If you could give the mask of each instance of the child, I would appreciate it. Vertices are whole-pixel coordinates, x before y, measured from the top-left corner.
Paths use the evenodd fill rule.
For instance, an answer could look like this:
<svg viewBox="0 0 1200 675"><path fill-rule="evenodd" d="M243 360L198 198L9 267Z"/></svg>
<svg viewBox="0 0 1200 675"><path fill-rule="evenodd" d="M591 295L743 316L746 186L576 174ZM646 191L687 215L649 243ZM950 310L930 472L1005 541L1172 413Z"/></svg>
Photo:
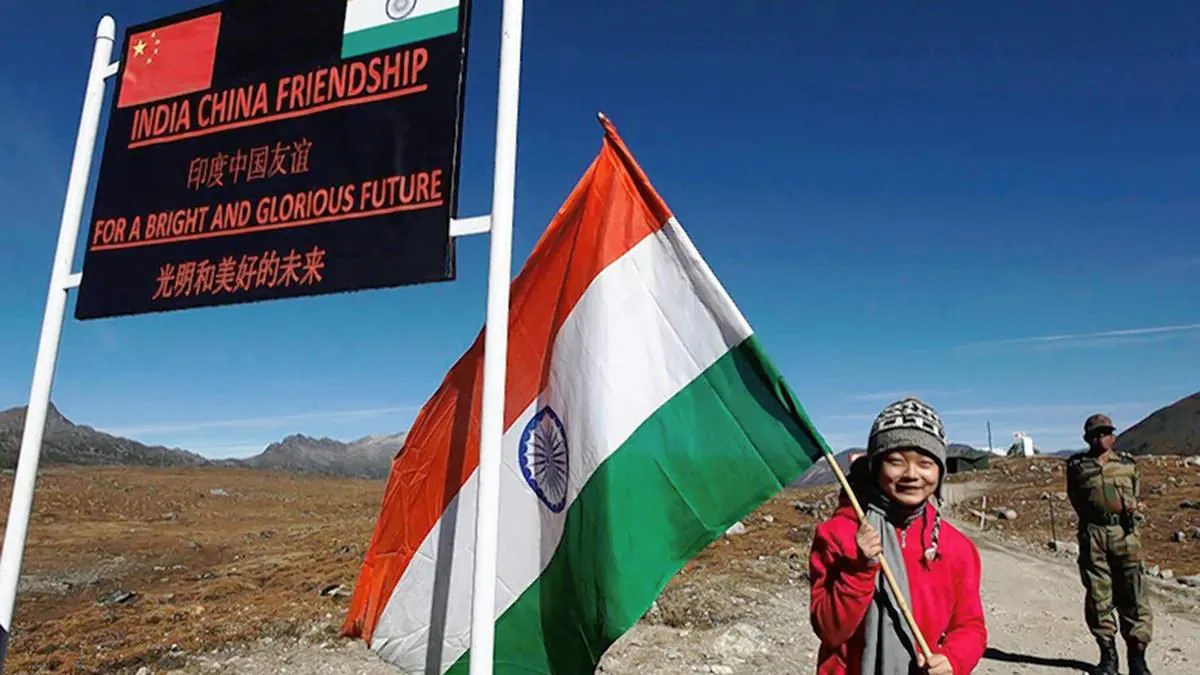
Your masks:
<svg viewBox="0 0 1200 675"><path fill-rule="evenodd" d="M840 505L831 518L816 528L810 556L811 624L821 641L817 675L908 675L911 671L933 675L969 675L985 652L987 636L980 595L980 557L974 544L950 524L943 522L940 511L941 487L945 474L946 441L942 422L934 410L916 398L907 398L887 406L875 420L870 433L866 456L856 461L851 473L852 488L868 518L861 525L847 495L843 492ZM877 562L885 557L933 655L927 663Z"/></svg>

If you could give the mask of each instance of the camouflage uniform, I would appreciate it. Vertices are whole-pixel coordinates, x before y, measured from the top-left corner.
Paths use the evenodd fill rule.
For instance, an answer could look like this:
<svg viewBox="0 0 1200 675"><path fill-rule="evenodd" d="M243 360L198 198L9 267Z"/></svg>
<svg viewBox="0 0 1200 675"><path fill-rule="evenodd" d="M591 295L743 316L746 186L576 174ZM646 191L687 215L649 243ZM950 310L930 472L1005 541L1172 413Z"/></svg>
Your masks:
<svg viewBox="0 0 1200 675"><path fill-rule="evenodd" d="M1079 518L1078 532L1079 554L1077 562L1086 593L1085 604L1085 619L1090 630L1102 647L1113 642L1118 630L1127 643L1138 647L1142 653L1152 640L1153 621L1147 593L1143 586L1143 548L1136 528L1142 517L1137 511L1140 492L1140 471L1133 456L1111 451L1100 453L1090 450L1072 455L1066 463L1066 487L1071 503ZM1099 429L1112 429L1111 421L1105 416L1095 415L1085 423L1085 437ZM1119 618L1119 625L1113 616L1114 608Z"/></svg>

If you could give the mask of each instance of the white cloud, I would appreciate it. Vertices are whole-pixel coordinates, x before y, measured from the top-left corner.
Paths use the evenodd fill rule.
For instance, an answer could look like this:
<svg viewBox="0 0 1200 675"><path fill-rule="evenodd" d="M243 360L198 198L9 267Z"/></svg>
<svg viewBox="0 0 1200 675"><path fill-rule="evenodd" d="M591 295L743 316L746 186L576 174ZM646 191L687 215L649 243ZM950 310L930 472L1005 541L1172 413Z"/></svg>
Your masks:
<svg viewBox="0 0 1200 675"><path fill-rule="evenodd" d="M926 400L936 398L965 395L972 391L968 389L932 389L924 390L918 389L906 391L883 391L847 396L848 400L864 402L892 402L908 396L916 396Z"/></svg>
<svg viewBox="0 0 1200 675"><path fill-rule="evenodd" d="M1106 412L1111 415L1114 411L1131 410L1151 410L1157 407L1153 404L1134 402L1108 403L1069 403L1047 404L1030 404L954 409L938 411L942 417L969 417L1014 415L1052 415L1091 414L1095 412Z"/></svg>
<svg viewBox="0 0 1200 675"><path fill-rule="evenodd" d="M287 415L187 422L150 423L123 427L107 428L108 433L124 436L169 433L182 433L225 428L271 428L287 423L336 419L363 419L398 413L410 413L419 410L419 406L393 406L386 407L340 411L325 411Z"/></svg>
<svg viewBox="0 0 1200 675"><path fill-rule="evenodd" d="M1026 345L1044 349L1049 348L1075 348L1122 345L1196 335L1200 335L1200 322L1190 324L1167 325L1071 334L1061 334L992 340L959 345L955 349L966 349L992 346L1015 345Z"/></svg>
<svg viewBox="0 0 1200 675"><path fill-rule="evenodd" d="M1079 402L1077 403L1062 403L1001 405L960 408L938 409L939 415L948 422L953 418L970 418L987 417L1002 418L1006 416L1031 416L1044 420L1046 416L1077 417L1085 417L1096 412L1102 412L1111 415L1133 414L1139 419L1147 413L1158 408L1162 404L1154 404L1138 402L1117 402L1097 403ZM876 412L813 416L820 423L838 421L853 421L870 422L877 416Z"/></svg>

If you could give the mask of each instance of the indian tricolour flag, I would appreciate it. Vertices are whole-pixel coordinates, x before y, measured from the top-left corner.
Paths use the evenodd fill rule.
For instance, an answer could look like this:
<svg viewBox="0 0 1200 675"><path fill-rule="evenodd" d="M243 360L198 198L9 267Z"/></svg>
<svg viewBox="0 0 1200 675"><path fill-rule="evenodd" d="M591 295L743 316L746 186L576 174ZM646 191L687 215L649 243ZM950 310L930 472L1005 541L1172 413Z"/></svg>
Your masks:
<svg viewBox="0 0 1200 675"><path fill-rule="evenodd" d="M768 358L753 331L607 121L602 149L542 236L512 287L500 497L495 659L496 673L592 673L603 652L645 613L669 580L685 563L812 464L828 448ZM471 641L471 600L483 354L481 334L420 412L392 468L378 521L352 600L343 633L364 638L379 656L409 672L467 672Z"/></svg>
<svg viewBox="0 0 1200 675"><path fill-rule="evenodd" d="M348 0L344 24L341 57L346 58L455 33L459 26L460 0Z"/></svg>

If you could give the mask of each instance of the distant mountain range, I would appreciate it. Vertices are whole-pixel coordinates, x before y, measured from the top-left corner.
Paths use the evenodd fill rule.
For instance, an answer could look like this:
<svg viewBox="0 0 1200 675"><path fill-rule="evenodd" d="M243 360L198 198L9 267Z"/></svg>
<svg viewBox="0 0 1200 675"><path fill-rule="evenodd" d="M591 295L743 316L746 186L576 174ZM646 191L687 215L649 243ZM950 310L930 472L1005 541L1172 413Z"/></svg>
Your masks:
<svg viewBox="0 0 1200 675"><path fill-rule="evenodd" d="M227 466L376 479L387 478L393 458L403 446L407 433L366 437L349 442L298 435L291 435L266 447L262 453L245 459L212 460L184 449L153 446L102 432L88 426L73 423L52 406L49 412L41 462L47 465ZM1119 435L1116 449L1138 455L1200 455L1200 396L1200 391L1153 413ZM16 464L25 414L24 407L0 411L0 467L12 469ZM829 484L836 481L830 466L821 460L797 479L793 486L811 486ZM951 443L950 456L986 453L967 445ZM850 448L837 454L839 466L848 471L850 454L865 451L861 448ZM1078 450L1063 450L1046 454L1065 457Z"/></svg>
<svg viewBox="0 0 1200 675"><path fill-rule="evenodd" d="M790 485L794 487L809 487L832 484L838 481L827 461L821 460L806 471ZM979 450L968 445L955 443L951 443L948 447L948 457L963 456L968 457L991 454L984 450ZM866 453L866 448L848 448L834 455L843 473L849 472L850 456L860 453Z"/></svg>
<svg viewBox="0 0 1200 675"><path fill-rule="evenodd" d="M48 414L41 459L41 464L90 465L190 466L223 466L366 478L386 478L393 458L403 445L406 433L383 436L370 436L347 443L331 439L292 435L270 445L261 453L250 458L213 460L183 449L146 445L139 442L105 433L88 426L73 423L52 406ZM10 469L16 466L25 415L24 406L0 412L0 466Z"/></svg>
<svg viewBox="0 0 1200 675"><path fill-rule="evenodd" d="M251 468L280 470L368 478L387 478L393 458L403 445L407 432L383 436L370 436L347 443L327 438L313 438L301 435L291 435L279 442L270 444L261 454L236 462Z"/></svg>
<svg viewBox="0 0 1200 675"><path fill-rule="evenodd" d="M181 449L147 445L101 432L91 427L74 424L52 406L48 413L40 463L88 465L119 464L150 466L206 465L210 461L197 454ZM0 412L0 461L4 468L15 468L25 417L25 407L19 407Z"/></svg>

